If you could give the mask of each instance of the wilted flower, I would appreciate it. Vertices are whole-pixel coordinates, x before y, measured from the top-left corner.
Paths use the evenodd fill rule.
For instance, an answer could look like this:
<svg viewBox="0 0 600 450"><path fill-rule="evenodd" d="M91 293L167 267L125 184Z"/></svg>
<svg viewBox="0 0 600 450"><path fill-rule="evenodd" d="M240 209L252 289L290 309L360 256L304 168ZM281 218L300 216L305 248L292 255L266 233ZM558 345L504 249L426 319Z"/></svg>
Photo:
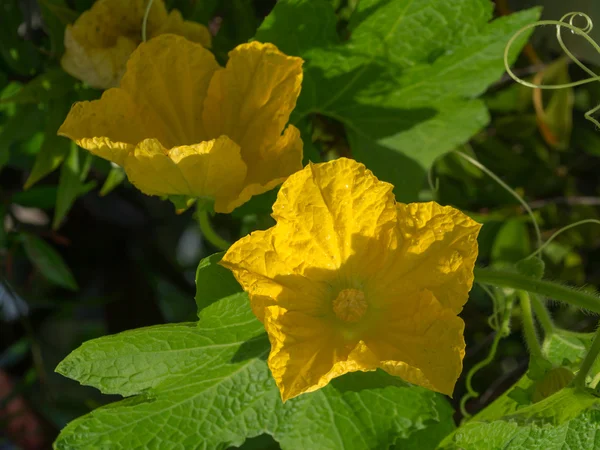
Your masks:
<svg viewBox="0 0 600 450"><path fill-rule="evenodd" d="M142 24L148 0L97 0L91 9L81 14L74 24L67 26L65 33L65 52L61 62L65 71L93 87L104 89L117 86L125 71L128 58L142 40ZM211 35L206 26L190 21L184 21L179 11L174 10L167 12L163 0L154 0L147 21L147 39L166 33L181 35L206 47L211 46Z"/></svg>
<svg viewBox="0 0 600 450"><path fill-rule="evenodd" d="M257 231L236 242L223 257L221 264L230 269L249 295L254 313L264 324L271 342L269 366L284 400L324 387L333 378L348 372L381 369L415 384L450 395L461 372L465 346L463 337L464 323L457 315L466 301L473 282L473 269L477 253L477 234L481 226L456 209L434 203L396 204L390 183L381 182L360 163L343 158L327 163L310 165L288 178L280 191L272 213L278 224L265 231Z"/></svg>
<svg viewBox="0 0 600 450"><path fill-rule="evenodd" d="M107 90L99 101L75 103L58 134L68 137L84 148L123 167L131 182L143 192L150 195L180 195L189 197L214 199L216 212L229 212L255 195L270 190L302 167L302 143L298 129L290 125L283 131L300 92L302 77L302 59L282 54L274 45L255 42L241 45L230 52L226 68L220 67L210 51L181 37L170 35L163 35L140 45L130 58L120 87Z"/></svg>

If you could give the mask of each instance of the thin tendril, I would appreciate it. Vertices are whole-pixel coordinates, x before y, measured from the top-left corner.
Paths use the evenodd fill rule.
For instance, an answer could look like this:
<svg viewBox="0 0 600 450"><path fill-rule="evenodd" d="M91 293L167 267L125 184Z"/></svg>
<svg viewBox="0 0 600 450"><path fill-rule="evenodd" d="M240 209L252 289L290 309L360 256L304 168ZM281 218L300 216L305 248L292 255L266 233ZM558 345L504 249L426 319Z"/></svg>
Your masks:
<svg viewBox="0 0 600 450"><path fill-rule="evenodd" d="M506 71L511 78L522 85L536 89L560 89L578 86L597 81L600 81L600 76L587 67L576 57L570 52L564 43L561 34L561 28L564 27L568 29L573 33L583 37L587 40L598 53L600 53L600 46L587 34L593 29L593 22L589 16L580 12L572 12L563 16L560 21L548 20L539 21L525 26L515 33L508 42L505 48L504 55L504 63ZM531 83L520 78L513 72L509 65L509 53L511 47L519 36L525 32L538 26L543 26L546 25L554 25L557 29L557 39L561 47L568 57L590 76L589 78L569 83L554 85L547 85ZM600 122L590 116L600 109L600 105L584 113L585 118L600 128ZM573 24L574 17L583 17L586 21L585 27L578 27Z"/></svg>
<svg viewBox="0 0 600 450"><path fill-rule="evenodd" d="M499 308L500 310L499 302L496 295L493 293L489 287L483 284L478 283L478 286L492 299L493 305L493 311L492 315L488 319L488 324L494 331L498 331L499 327L498 322L498 316L500 313Z"/></svg>
<svg viewBox="0 0 600 450"><path fill-rule="evenodd" d="M479 393L473 389L472 380L475 374L490 364L494 360L497 350L499 342L502 338L509 334L509 324L512 312L512 308L514 300L514 296L511 296L506 302L504 312L502 316L502 322L499 329L497 329L489 352L485 359L474 365L467 374L465 385L467 392L460 400L460 410L465 420L472 416L466 410L466 404L468 400L479 397Z"/></svg>
<svg viewBox="0 0 600 450"><path fill-rule="evenodd" d="M142 25L142 41L145 42L147 41L147 23L149 15L153 2L153 0L148 0L148 1L144 15Z"/></svg>
<svg viewBox="0 0 600 450"><path fill-rule="evenodd" d="M557 236L566 231L577 226L588 223L593 223L600 224L600 220L592 219L586 219L567 225L563 227L557 231L549 238L544 242L545 243L526 258L534 257L543 251Z"/></svg>
<svg viewBox="0 0 600 450"><path fill-rule="evenodd" d="M493 172L478 161L461 152L454 150L453 152L484 172L489 176L513 196L524 208L532 220L536 235L537 243L536 247L540 247L542 244L541 232L539 226L532 210L522 197L495 174Z"/></svg>

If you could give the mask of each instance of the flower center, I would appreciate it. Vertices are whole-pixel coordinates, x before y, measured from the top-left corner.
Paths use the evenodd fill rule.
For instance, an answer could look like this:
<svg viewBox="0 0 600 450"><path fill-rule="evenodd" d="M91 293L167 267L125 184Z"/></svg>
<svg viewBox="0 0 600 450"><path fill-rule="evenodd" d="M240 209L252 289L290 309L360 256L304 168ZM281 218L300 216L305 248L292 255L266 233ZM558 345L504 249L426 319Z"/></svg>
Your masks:
<svg viewBox="0 0 600 450"><path fill-rule="evenodd" d="M333 302L333 310L337 317L344 322L355 323L361 319L367 311L368 305L363 291L355 289L345 289L341 291Z"/></svg>

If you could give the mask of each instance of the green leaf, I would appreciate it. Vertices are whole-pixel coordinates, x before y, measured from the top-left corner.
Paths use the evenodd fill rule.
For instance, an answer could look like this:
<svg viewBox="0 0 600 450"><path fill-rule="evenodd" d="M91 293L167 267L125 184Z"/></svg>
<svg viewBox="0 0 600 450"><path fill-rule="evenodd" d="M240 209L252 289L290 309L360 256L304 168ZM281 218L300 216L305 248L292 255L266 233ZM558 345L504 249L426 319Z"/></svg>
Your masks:
<svg viewBox="0 0 600 450"><path fill-rule="evenodd" d="M541 450L592 449L600 448L600 442L596 432L600 418L600 399L589 391L581 388L567 387L536 403L531 403L537 384L526 374L509 390L443 440L440 449L464 450L525 449ZM569 369L576 369L590 344L593 334L582 334L559 331L550 335L544 342L543 353L556 367L566 363ZM591 376L600 372L600 367L594 366Z"/></svg>
<svg viewBox="0 0 600 450"><path fill-rule="evenodd" d="M57 135L57 132L68 112L70 108L71 104L69 100L64 98L50 102L47 112L48 116L44 134L44 139L36 158L33 168L23 188L28 189L45 176L55 170L64 159L69 151L70 145L70 141L66 138Z"/></svg>
<svg viewBox="0 0 600 450"><path fill-rule="evenodd" d="M69 109L72 103L64 97L74 88L75 79L62 70L60 67L54 67L37 76L27 84L23 85L19 91L1 100L2 103L28 103L37 104L57 99L61 99L68 104ZM66 116L65 112L61 117L61 124Z"/></svg>
<svg viewBox="0 0 600 450"><path fill-rule="evenodd" d="M112 164L111 168L105 181L100 191L100 196L106 196L111 192L123 182L126 176L125 171L120 167L116 165Z"/></svg>
<svg viewBox="0 0 600 450"><path fill-rule="evenodd" d="M436 393L409 385L381 371L350 374L334 380L324 389L295 398L283 404L265 361L270 347L262 324L254 317L245 294L235 294L205 308L198 324L163 325L131 331L90 341L76 350L58 366L57 371L82 383L96 387L104 392L132 397L96 410L72 422L63 430L55 443L56 449L116 448L224 448L241 445L247 438L269 433L285 449L350 449L385 448L400 438L407 438L414 432L448 419L446 401Z"/></svg>
<svg viewBox="0 0 600 450"><path fill-rule="evenodd" d="M90 154L86 152L86 158L83 165L80 165L79 153L79 149L76 144L71 143L69 152L67 157L61 168L60 176L57 194L55 212L52 225L53 229L59 228L66 215L78 197L85 194L95 186L95 182L83 184L89 170L92 158Z"/></svg>
<svg viewBox="0 0 600 450"><path fill-rule="evenodd" d="M350 20L350 40L341 44L336 31L337 20L330 2L323 0L281 0L260 27L255 39L264 42L273 42L284 52L305 58L303 88L291 121L297 123L310 114L321 114L342 122L346 128L353 156L366 164L381 178L396 185L396 197L401 201L415 200L429 167L436 157L466 141L490 120L483 102L474 99L504 73L503 52L508 39L522 27L538 19L539 9L528 10L492 21L493 4L487 0L459 0L451 2L443 0L364 0L359 2ZM524 36L512 47L511 62L525 42Z"/></svg>
<svg viewBox="0 0 600 450"><path fill-rule="evenodd" d="M27 207L31 207L43 209L50 209L54 207L56 203L57 193L57 186L51 185L38 185L26 191L19 191L14 193L11 197L11 202Z"/></svg>
<svg viewBox="0 0 600 450"><path fill-rule="evenodd" d="M16 0L3 0L1 4L2 8L0 16L0 59L4 61L10 70L20 75L27 76L33 75L37 70L41 64L41 60L40 53L32 42L21 37L18 32L18 28L23 22L23 16L20 9L19 4Z"/></svg>
<svg viewBox="0 0 600 450"><path fill-rule="evenodd" d="M44 120L42 112L37 105L28 104L16 107L14 114L10 116L8 120L0 126L0 168L9 162L11 154L11 150L14 144L25 139L30 138L39 131L39 123Z"/></svg>
<svg viewBox="0 0 600 450"><path fill-rule="evenodd" d="M70 270L58 252L55 250L43 240L31 234L22 233L21 240L24 246L25 251L28 257L45 278L59 286L72 290L78 290L77 284Z"/></svg>
<svg viewBox="0 0 600 450"><path fill-rule="evenodd" d="M67 5L64 0L40 0L39 3L41 13L48 33L50 37L51 45L51 55L56 58L60 56L64 51L64 34L66 26L74 22L78 15L75 11L71 10Z"/></svg>
<svg viewBox="0 0 600 450"><path fill-rule="evenodd" d="M496 236L492 249L491 257L494 263L515 263L527 257L531 251L531 245L528 228L525 222L519 219L511 219L506 221Z"/></svg>
<svg viewBox="0 0 600 450"><path fill-rule="evenodd" d="M217 264L222 258L225 252L220 252L209 256L201 260L197 268L196 277L196 294L195 298L199 314L205 308L222 298L238 293L242 292L242 288L235 279L231 271Z"/></svg>

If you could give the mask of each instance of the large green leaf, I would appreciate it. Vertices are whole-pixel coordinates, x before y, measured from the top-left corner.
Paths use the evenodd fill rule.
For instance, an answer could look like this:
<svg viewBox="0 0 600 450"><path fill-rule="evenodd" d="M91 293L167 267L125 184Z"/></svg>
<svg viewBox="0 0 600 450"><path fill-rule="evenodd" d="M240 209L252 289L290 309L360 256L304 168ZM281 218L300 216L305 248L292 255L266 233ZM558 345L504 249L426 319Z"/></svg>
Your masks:
<svg viewBox="0 0 600 450"><path fill-rule="evenodd" d="M398 199L404 201L415 200L427 170L436 157L466 141L489 121L484 103L474 99L503 74L503 51L508 39L523 26L536 20L540 14L537 8L492 21L493 4L487 0L361 0L351 18L349 40L342 43L336 34L336 19L330 2L323 0L281 0L265 20L255 37L258 41L273 42L286 53L301 56L306 60L302 92L292 119L296 124L309 114L320 114L339 120L345 125L353 156L367 164L379 177L395 184ZM524 36L513 46L511 61L525 41Z"/></svg>
<svg viewBox="0 0 600 450"><path fill-rule="evenodd" d="M298 397L283 404L265 361L269 350L269 345L263 326L252 314L246 294L240 293L221 300L204 309L198 323L155 326L88 341L58 365L57 371L84 384L93 386L106 393L133 396L95 411L70 423L61 433L54 446L59 449L112 448L116 449L151 448L213 449L239 445L247 438L266 433L272 435L283 449L350 449L383 448L428 426L451 420L450 408L444 398L430 391L409 385L383 372L355 373L337 379L324 389Z"/></svg>

